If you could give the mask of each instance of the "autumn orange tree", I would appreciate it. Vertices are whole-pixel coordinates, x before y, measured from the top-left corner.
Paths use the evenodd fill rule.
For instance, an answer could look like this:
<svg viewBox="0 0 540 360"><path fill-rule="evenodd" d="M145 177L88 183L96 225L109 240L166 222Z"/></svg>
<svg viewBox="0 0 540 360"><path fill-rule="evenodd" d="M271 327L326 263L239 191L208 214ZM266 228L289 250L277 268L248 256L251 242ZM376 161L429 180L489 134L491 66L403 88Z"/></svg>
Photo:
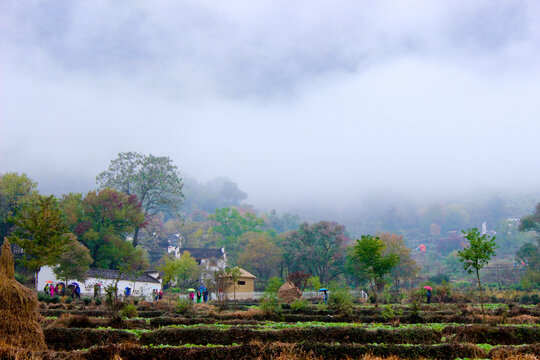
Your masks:
<svg viewBox="0 0 540 360"><path fill-rule="evenodd" d="M402 235L398 235L393 233L381 233L376 236L386 245L383 255L396 254L399 258L399 263L391 270L390 275L396 288L402 285L403 282L413 280L420 269L416 262L411 256L411 249L406 246Z"/></svg>
<svg viewBox="0 0 540 360"><path fill-rule="evenodd" d="M271 239L269 235L265 233L250 233L245 235L250 239L245 249L240 255L238 259L238 265L243 267L247 270L255 273L260 286L263 287L264 282L272 275L276 268L276 264L280 263L281 255L281 251Z"/></svg>

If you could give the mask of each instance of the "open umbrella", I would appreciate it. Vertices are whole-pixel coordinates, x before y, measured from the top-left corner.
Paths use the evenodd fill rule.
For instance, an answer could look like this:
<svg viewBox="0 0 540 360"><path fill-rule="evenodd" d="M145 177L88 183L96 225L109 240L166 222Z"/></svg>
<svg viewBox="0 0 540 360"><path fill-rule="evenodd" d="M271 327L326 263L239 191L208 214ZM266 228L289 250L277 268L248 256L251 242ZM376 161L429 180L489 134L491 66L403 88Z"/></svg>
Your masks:
<svg viewBox="0 0 540 360"><path fill-rule="evenodd" d="M200 292L204 292L206 289L207 288L203 285L201 285L200 287L199 285L199 290Z"/></svg>
<svg viewBox="0 0 540 360"><path fill-rule="evenodd" d="M329 290L325 288L320 288L318 291L320 292L327 291Z"/></svg>
<svg viewBox="0 0 540 360"><path fill-rule="evenodd" d="M53 281L49 280L47 281L46 282L46 283L51 284L53 283Z"/></svg>
<svg viewBox="0 0 540 360"><path fill-rule="evenodd" d="M196 290L192 288L188 288L190 289L187 289L187 291L191 292L195 292Z"/></svg>
<svg viewBox="0 0 540 360"><path fill-rule="evenodd" d="M433 289L429 286L424 286L424 289L428 290L432 290Z"/></svg>

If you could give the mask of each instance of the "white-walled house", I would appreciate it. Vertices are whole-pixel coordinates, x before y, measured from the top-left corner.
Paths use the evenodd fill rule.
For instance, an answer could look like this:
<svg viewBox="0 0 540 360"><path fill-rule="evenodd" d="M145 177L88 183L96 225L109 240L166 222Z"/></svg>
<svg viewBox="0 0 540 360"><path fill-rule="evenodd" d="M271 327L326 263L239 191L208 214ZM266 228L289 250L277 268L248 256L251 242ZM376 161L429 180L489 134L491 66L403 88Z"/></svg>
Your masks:
<svg viewBox="0 0 540 360"><path fill-rule="evenodd" d="M213 273L221 269L226 269L226 253L224 247L218 249L216 248L184 248L169 246L168 251L170 253L174 253L175 257L178 258L186 251L193 257L201 268L201 282L205 282L213 277Z"/></svg>
<svg viewBox="0 0 540 360"><path fill-rule="evenodd" d="M157 272L145 272L136 276L125 274L121 274L118 284L118 294L122 295L126 287L130 287L132 296L144 296L150 300L152 296L153 290L161 291L161 278ZM77 282L81 289L81 295L93 296L94 289L94 285L98 283L102 285L102 289L105 287L114 283L118 276L118 271L106 269L90 269L87 273L87 279L83 282L75 280L68 280L68 285L73 282ZM65 281L65 279L58 279L50 266L46 266L41 268L38 274L38 279L37 290L42 292L48 281L52 281L54 284ZM101 294L104 295L104 291L102 290Z"/></svg>

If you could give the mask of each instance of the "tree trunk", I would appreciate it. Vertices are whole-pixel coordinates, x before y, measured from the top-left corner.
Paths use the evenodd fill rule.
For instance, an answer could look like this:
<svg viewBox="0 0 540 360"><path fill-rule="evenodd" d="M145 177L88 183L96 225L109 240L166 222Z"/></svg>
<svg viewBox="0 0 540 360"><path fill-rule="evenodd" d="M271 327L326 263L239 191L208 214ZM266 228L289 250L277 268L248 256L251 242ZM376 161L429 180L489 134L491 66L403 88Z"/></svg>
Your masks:
<svg viewBox="0 0 540 360"><path fill-rule="evenodd" d="M485 322L486 319L485 318L484 306L483 295L483 291L479 275L479 271L477 268L476 270L478 285L480 292L480 296L481 308L483 316L483 321Z"/></svg>
<svg viewBox="0 0 540 360"><path fill-rule="evenodd" d="M374 279L374 285L370 286L372 287L373 294L374 292L375 302L375 307L378 308L378 298L376 282Z"/></svg>
<svg viewBox="0 0 540 360"><path fill-rule="evenodd" d="M38 286L38 274L40 270L40 268L38 268L37 270L36 268L35 275L35 289L37 293L39 291ZM26 280L25 282L28 284L28 283Z"/></svg>
<svg viewBox="0 0 540 360"><path fill-rule="evenodd" d="M136 247L138 244L138 240L140 228L138 226L135 230L133 238L133 243L132 241L133 247Z"/></svg>

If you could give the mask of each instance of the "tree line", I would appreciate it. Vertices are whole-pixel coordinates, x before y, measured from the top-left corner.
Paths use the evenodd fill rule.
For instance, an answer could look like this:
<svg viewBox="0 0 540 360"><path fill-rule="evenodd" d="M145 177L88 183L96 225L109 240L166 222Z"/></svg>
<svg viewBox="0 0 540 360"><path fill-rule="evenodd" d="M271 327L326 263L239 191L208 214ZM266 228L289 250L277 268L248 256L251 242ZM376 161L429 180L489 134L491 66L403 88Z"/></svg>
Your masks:
<svg viewBox="0 0 540 360"><path fill-rule="evenodd" d="M97 189L85 193L70 193L57 197L38 194L36 183L23 174L9 173L0 175L0 242L6 236L24 250L19 263L32 272L46 265L55 266L55 271L63 278L82 278L89 267L115 269L122 267L135 271L151 267L169 268L177 279L183 273L183 283L197 276L196 272L185 273L191 260L184 260L184 264L173 263L165 252L170 243L188 248L225 246L230 266L240 266L257 276L257 288L263 288L272 277L286 278L290 273L303 273L316 277L321 284L340 282L372 289L376 294L389 283L395 289L414 281L421 267L415 255L403 235L388 231L363 236L355 242L342 224L330 221L302 222L299 216L291 214L259 213L250 206L239 203L247 195L228 179L221 179L202 185L190 180L190 193L203 202L199 207L193 199L185 196L185 187L176 167L170 158L129 152L120 154L96 179ZM538 236L526 239L534 239L521 247L516 256L527 261L529 266L523 281L530 285L538 284ZM519 233L540 233L540 204L533 215L521 219ZM459 250L464 247L464 236L455 235L457 241L451 238L444 242L457 260ZM440 230L432 222L431 230L435 233ZM441 248L439 254L447 251Z"/></svg>

